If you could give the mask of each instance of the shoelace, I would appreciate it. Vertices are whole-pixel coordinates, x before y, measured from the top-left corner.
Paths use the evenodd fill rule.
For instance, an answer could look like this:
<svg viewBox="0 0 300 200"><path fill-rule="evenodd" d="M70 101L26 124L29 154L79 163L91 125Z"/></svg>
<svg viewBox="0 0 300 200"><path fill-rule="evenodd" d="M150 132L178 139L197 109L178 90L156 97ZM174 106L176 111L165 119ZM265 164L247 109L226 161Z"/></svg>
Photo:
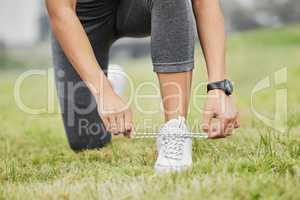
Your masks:
<svg viewBox="0 0 300 200"><path fill-rule="evenodd" d="M182 159L184 148L185 141L187 138L183 136L185 131L183 126L185 121L181 120L180 121L179 125L175 124L175 126L170 125L162 128L161 132L163 132L162 136L160 136L161 142L161 150L162 156L168 159L173 159L178 160Z"/></svg>
<svg viewBox="0 0 300 200"><path fill-rule="evenodd" d="M181 135L174 135L171 137L165 135L163 136L162 137L161 146L163 155L165 158L178 160L182 159L183 154L183 150L185 141L186 138L182 137L179 136Z"/></svg>
<svg viewBox="0 0 300 200"><path fill-rule="evenodd" d="M166 134L150 133L148 133L136 132L133 136L132 138L135 139L155 138L163 136L171 137L175 135L178 137L186 138L201 139L208 139L208 135L205 133L193 133L177 134L173 134L169 132L173 132L169 130L165 127L162 128L166 130L163 130L164 133L166 131L170 133ZM185 122L185 118L183 117L178 117L178 118L180 121L178 126L179 130Z"/></svg>
<svg viewBox="0 0 300 200"><path fill-rule="evenodd" d="M151 133L146 133L138 132L140 133L136 133L133 135L133 139L143 139L147 138L151 139L152 138L156 138L160 136L166 136L171 137L175 135L176 134L167 134ZM187 134L182 134L177 136L180 137L185 138L202 139L208 139L208 135L205 133L189 133Z"/></svg>

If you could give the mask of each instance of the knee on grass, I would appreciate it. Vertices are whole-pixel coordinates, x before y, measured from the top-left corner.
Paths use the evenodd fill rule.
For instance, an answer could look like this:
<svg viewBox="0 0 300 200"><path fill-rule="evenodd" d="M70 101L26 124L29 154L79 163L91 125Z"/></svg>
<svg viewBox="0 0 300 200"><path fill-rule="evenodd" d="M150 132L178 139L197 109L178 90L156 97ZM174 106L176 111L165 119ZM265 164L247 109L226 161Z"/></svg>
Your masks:
<svg viewBox="0 0 300 200"><path fill-rule="evenodd" d="M68 137L68 139L69 147L75 152L79 152L87 150L95 150L100 149L104 147L111 142L111 135L112 134L108 133L104 135L99 135L98 137L92 136L76 138L76 139Z"/></svg>

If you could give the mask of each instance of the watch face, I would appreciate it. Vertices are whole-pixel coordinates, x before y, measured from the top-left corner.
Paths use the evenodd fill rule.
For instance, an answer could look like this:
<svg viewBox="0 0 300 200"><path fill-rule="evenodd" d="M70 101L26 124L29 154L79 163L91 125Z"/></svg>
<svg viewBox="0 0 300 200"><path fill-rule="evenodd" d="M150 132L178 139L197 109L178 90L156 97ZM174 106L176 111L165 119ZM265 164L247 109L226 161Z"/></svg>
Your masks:
<svg viewBox="0 0 300 200"><path fill-rule="evenodd" d="M225 82L224 86L225 86L224 90L225 88L225 92L227 95L231 95L233 92L233 87L230 81L229 80L225 80L224 84Z"/></svg>

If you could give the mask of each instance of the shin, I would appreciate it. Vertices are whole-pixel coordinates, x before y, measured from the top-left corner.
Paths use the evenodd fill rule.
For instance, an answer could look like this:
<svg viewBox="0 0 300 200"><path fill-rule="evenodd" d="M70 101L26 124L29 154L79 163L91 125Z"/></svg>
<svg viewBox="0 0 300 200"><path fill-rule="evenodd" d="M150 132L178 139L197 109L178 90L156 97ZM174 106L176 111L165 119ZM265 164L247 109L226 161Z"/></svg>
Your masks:
<svg viewBox="0 0 300 200"><path fill-rule="evenodd" d="M165 120L168 121L177 117L181 116L186 118L188 112L189 104L191 89L192 75L192 71L188 72L172 73L158 73L158 76L160 84L162 99L164 107L165 115Z"/></svg>

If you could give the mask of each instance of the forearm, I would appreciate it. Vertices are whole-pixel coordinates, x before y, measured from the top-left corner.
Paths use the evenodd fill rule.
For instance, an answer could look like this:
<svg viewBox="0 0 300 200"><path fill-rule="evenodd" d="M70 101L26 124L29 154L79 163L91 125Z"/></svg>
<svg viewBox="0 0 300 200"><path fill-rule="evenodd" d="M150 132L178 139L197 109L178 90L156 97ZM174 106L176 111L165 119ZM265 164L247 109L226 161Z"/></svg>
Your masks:
<svg viewBox="0 0 300 200"><path fill-rule="evenodd" d="M64 51L69 60L76 70L80 76L87 84L89 88L94 95L98 94L100 92L102 93L104 89L110 88L110 85L106 78L97 61L90 43L88 38L76 14L72 8L67 7L65 8L59 8L62 10L56 11L54 15L50 15L50 20L53 31L56 37Z"/></svg>
<svg viewBox="0 0 300 200"><path fill-rule="evenodd" d="M219 0L193 0L193 6L197 25L198 33L199 38L204 55L206 62L209 82L212 82L226 79L225 49L225 41L224 18L220 7Z"/></svg>

